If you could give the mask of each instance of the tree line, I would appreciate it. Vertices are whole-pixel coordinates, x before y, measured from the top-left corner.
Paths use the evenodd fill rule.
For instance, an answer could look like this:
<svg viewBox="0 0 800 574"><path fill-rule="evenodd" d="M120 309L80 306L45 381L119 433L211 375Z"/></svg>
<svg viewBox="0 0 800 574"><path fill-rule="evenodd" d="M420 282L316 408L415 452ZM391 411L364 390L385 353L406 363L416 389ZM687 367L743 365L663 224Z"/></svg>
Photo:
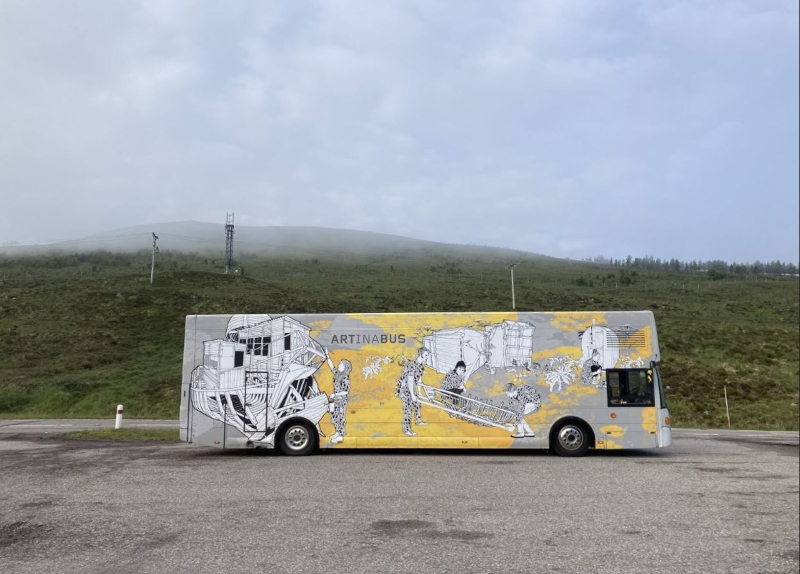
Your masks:
<svg viewBox="0 0 800 574"><path fill-rule="evenodd" d="M707 273L715 278L730 275L744 276L749 275L789 275L794 276L798 275L798 266L792 262L784 262L777 260L766 262L756 261L752 263L727 262L719 259L703 261L699 260L683 261L676 258L668 259L653 258L652 256L634 257L629 255L624 259L607 258L602 256L584 259L587 261L632 270L686 272Z"/></svg>

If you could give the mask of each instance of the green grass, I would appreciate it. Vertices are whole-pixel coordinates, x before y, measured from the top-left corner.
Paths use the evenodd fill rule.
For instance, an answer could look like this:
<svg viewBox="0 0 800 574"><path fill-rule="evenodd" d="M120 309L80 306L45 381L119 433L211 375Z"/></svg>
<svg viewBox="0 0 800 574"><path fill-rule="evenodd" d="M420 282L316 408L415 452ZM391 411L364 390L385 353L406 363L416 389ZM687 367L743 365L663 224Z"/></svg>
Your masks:
<svg viewBox="0 0 800 574"><path fill-rule="evenodd" d="M180 438L178 429L127 429L123 428L118 430L112 429L102 429L78 431L62 434L58 438L69 440L104 440L137 441L178 442Z"/></svg>
<svg viewBox="0 0 800 574"><path fill-rule="evenodd" d="M124 403L127 417L176 418L179 409L184 319L186 314L456 311L500 311L510 309L510 283L505 261L480 258L454 260L434 253L351 259L291 260L240 255L238 263L245 267L246 276L222 275L220 258L162 253L154 287L149 285L149 255L96 253L78 256L44 256L19 259L0 258L0 417L112 417L117 403ZM517 310L527 311L652 309L656 317L662 354L661 370L671 411L678 426L726 427L723 386L727 386L734 428L798 429L800 342L798 281L790 278L745 281L735 278L713 281L701 274L639 273L636 284L622 285L617 269L595 264L540 259L523 261L515 270Z"/></svg>

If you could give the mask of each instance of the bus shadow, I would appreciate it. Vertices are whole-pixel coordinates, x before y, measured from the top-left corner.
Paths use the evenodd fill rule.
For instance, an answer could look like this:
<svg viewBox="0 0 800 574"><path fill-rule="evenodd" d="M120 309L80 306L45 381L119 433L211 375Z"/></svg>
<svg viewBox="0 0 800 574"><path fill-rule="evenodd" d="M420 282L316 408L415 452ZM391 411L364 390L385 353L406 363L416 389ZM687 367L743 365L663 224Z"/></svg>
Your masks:
<svg viewBox="0 0 800 574"><path fill-rule="evenodd" d="M446 457L536 458L541 457L551 457L555 459L562 459L552 451L544 449L459 449L435 448L415 449L393 448L389 449L373 448L344 448L340 447L335 449L320 449L314 456L337 457L348 457L373 456L406 457L410 456L425 457L429 456ZM274 449L212 449L208 448L197 452L198 457L284 457L281 453ZM653 450L639 450L635 449L617 450L603 450L591 449L586 453L585 458L643 458L652 459L663 458L664 453ZM563 457L567 461L570 457Z"/></svg>

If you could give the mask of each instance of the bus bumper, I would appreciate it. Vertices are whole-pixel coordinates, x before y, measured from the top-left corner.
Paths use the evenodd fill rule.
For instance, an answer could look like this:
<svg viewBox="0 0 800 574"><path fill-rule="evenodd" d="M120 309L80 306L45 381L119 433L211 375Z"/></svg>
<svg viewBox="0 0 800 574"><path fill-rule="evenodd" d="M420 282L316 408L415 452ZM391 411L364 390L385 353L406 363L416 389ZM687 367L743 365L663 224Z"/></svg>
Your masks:
<svg viewBox="0 0 800 574"><path fill-rule="evenodd" d="M659 447L661 448L670 446L672 442L671 433L671 428L666 426L661 426L661 432L659 438Z"/></svg>

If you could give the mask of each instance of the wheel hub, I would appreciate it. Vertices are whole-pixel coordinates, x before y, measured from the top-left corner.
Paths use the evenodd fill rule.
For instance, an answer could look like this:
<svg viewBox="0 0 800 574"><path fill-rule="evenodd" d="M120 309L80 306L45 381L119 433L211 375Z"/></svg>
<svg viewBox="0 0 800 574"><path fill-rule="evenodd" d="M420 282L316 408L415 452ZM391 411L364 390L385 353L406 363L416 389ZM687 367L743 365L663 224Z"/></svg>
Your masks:
<svg viewBox="0 0 800 574"><path fill-rule="evenodd" d="M308 443L310 439L308 431L303 426L297 425L292 427L286 432L285 439L286 444L290 449L295 451L304 449Z"/></svg>
<svg viewBox="0 0 800 574"><path fill-rule="evenodd" d="M577 427L572 425L568 425L561 429L558 436L559 442L562 447L568 450L573 451L579 449L583 443L584 439L582 430Z"/></svg>

